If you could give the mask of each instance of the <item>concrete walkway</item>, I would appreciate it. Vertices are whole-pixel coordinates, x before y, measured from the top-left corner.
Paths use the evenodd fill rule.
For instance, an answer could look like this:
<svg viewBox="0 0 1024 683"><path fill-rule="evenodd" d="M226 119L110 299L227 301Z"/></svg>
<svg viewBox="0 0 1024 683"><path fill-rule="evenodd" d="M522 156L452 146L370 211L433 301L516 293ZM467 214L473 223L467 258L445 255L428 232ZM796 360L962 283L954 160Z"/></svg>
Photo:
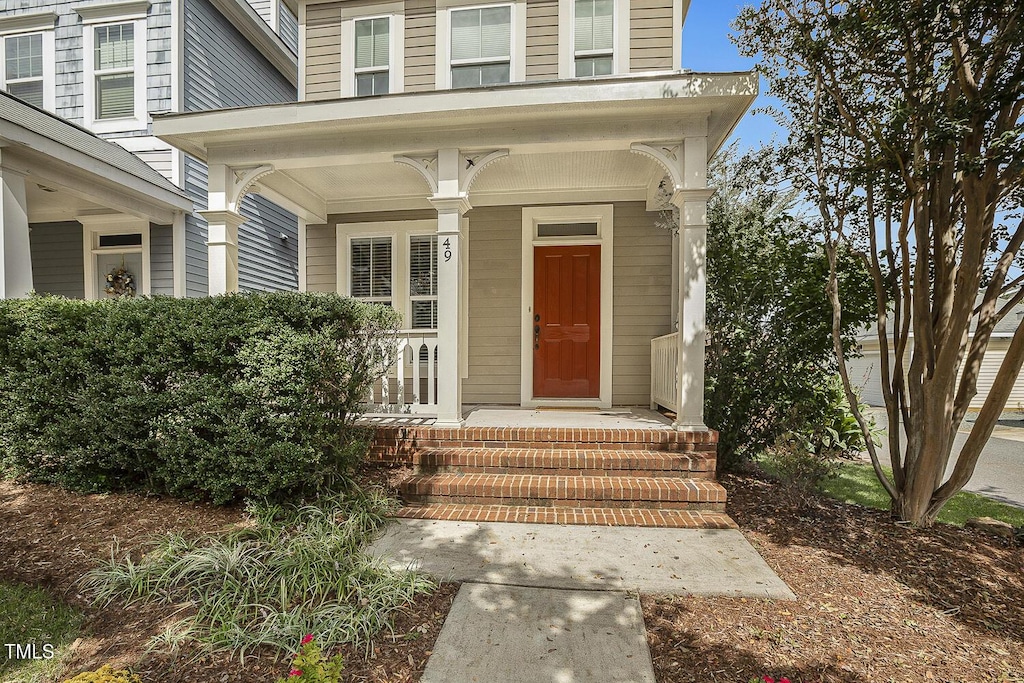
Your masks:
<svg viewBox="0 0 1024 683"><path fill-rule="evenodd" d="M428 520L399 520L369 550L396 568L416 567L439 579L463 582L423 675L423 683L646 683L655 681L637 592L737 596L792 600L796 597L737 531L453 522Z"/></svg>

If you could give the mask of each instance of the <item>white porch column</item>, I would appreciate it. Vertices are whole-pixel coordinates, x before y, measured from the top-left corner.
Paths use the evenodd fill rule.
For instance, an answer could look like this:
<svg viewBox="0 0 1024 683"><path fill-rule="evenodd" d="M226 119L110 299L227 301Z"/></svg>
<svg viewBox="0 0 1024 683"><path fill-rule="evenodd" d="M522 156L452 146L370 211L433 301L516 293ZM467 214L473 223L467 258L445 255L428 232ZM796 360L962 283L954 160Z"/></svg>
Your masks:
<svg viewBox="0 0 1024 683"><path fill-rule="evenodd" d="M707 142L705 137L691 137L685 139L680 153L682 186L673 193L671 202L680 209L678 240L674 240L674 246L678 244L678 327L679 359L677 385L679 407L675 423L676 429L706 429L703 410L705 387L704 373L706 326L706 260L707 202L711 193L707 188Z"/></svg>
<svg viewBox="0 0 1024 683"><path fill-rule="evenodd" d="M20 174L0 166L0 238L0 298L18 298L27 296L33 288L27 205L24 177Z"/></svg>
<svg viewBox="0 0 1024 683"><path fill-rule="evenodd" d="M238 228L246 219L238 213L236 209L238 190L235 175L231 168L222 164L210 164L208 168L208 210L197 212L208 222L208 278L209 294L213 296L238 291Z"/></svg>
<svg viewBox="0 0 1024 683"><path fill-rule="evenodd" d="M462 250L463 246L462 217L471 207L467 194L460 189L460 155L458 149L443 149L438 151L437 170L437 192L430 200L438 213L438 308L437 427L461 427L464 423L462 415L462 386L460 362L460 347L463 342L461 309L463 304L462 269Z"/></svg>

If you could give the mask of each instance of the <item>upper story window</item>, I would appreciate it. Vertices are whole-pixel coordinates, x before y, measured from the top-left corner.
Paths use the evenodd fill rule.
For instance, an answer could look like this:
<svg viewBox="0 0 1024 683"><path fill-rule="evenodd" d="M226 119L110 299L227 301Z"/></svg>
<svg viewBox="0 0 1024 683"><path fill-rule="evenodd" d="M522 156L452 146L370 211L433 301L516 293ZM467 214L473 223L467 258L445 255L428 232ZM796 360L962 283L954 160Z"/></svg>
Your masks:
<svg viewBox="0 0 1024 683"><path fill-rule="evenodd" d="M450 18L451 26L451 87L458 88L507 83L512 81L512 9L510 5L452 9Z"/></svg>
<svg viewBox="0 0 1024 683"><path fill-rule="evenodd" d="M587 77L613 74L614 36L614 0L575 0L574 13L574 65L576 77Z"/></svg>
<svg viewBox="0 0 1024 683"><path fill-rule="evenodd" d="M139 130L145 130L148 124L146 90L147 70L147 24L148 0L137 2L81 5L75 8L83 18L84 124L95 132L106 133Z"/></svg>
<svg viewBox="0 0 1024 683"><path fill-rule="evenodd" d="M8 92L40 108L44 107L43 50L43 34L38 33L7 37L4 42L5 71L4 86Z"/></svg>
<svg viewBox="0 0 1024 683"><path fill-rule="evenodd" d="M354 28L355 34L354 46L355 52L355 95L360 97L365 96L387 94L390 90L390 17L375 17L356 20Z"/></svg>
<svg viewBox="0 0 1024 683"><path fill-rule="evenodd" d="M93 52L93 71L95 82L95 119L100 120L124 118L134 116L135 65L134 60L134 25L130 23L95 27Z"/></svg>
<svg viewBox="0 0 1024 683"><path fill-rule="evenodd" d="M55 102L55 63L54 35L55 15L51 12L16 15L0 19L0 86L9 93L37 107L53 111Z"/></svg>

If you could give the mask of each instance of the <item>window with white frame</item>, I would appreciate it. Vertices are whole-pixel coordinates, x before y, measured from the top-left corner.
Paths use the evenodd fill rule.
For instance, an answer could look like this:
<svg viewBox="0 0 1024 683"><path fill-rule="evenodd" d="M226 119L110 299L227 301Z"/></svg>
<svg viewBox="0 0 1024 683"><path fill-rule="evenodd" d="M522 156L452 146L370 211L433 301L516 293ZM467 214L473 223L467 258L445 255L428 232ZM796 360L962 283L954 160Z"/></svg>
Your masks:
<svg viewBox="0 0 1024 683"><path fill-rule="evenodd" d="M353 238L350 243L350 296L364 301L388 305L392 305L392 237L366 237L364 238Z"/></svg>
<svg viewBox="0 0 1024 683"><path fill-rule="evenodd" d="M588 77L613 74L614 40L614 16L615 4L614 0L574 0L574 68L576 77Z"/></svg>
<svg viewBox="0 0 1024 683"><path fill-rule="evenodd" d="M4 89L11 94L37 107L43 108L45 91L44 74L44 42L42 33L9 36L4 39Z"/></svg>
<svg viewBox="0 0 1024 683"><path fill-rule="evenodd" d="M410 237L409 262L410 304L411 310L410 320L412 329L437 329L438 304L437 239L436 235L414 235Z"/></svg>
<svg viewBox="0 0 1024 683"><path fill-rule="evenodd" d="M357 19L354 23L355 38L354 42L355 54L355 94L360 97L364 96L388 94L390 90L390 17L374 17L373 18Z"/></svg>
<svg viewBox="0 0 1024 683"><path fill-rule="evenodd" d="M450 16L450 52L451 88L462 88L511 82L512 66L511 47L512 37L512 5L493 6L452 9Z"/></svg>
<svg viewBox="0 0 1024 683"><path fill-rule="evenodd" d="M143 130L148 126L146 90L147 70L147 15L149 2L142 0L137 2L88 4L74 7L83 19L84 125L95 132L104 133Z"/></svg>

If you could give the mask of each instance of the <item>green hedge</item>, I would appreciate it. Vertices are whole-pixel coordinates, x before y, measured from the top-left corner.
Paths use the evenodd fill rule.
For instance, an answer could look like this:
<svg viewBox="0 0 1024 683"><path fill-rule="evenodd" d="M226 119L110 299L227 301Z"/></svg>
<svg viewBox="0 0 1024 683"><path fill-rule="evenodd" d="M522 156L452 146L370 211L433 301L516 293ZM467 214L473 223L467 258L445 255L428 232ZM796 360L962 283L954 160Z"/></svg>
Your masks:
<svg viewBox="0 0 1024 683"><path fill-rule="evenodd" d="M138 489L224 503L249 496L279 498L312 494L352 465L365 451L365 434L352 425L362 400L386 366L383 341L393 334L398 321L392 309L325 294L282 293L233 295L192 299L161 297L90 302L53 297L0 301L0 465L14 475L86 491Z"/></svg>

